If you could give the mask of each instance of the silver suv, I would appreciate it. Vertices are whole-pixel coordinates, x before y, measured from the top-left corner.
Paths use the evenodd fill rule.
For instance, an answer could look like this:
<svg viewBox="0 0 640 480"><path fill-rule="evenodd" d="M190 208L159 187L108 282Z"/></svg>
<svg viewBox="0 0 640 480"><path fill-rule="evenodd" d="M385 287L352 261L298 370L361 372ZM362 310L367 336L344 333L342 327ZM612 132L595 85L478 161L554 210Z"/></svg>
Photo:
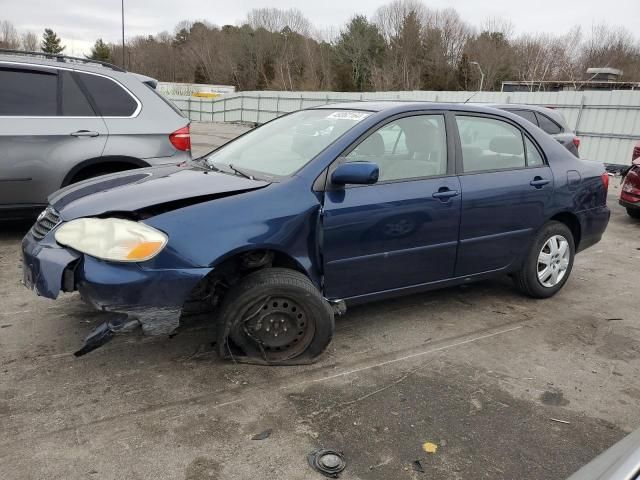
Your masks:
<svg viewBox="0 0 640 480"><path fill-rule="evenodd" d="M488 106L508 111L526 119L553 137L567 149L577 157L579 157L579 152L580 140L574 131L569 127L567 122L563 115L555 109L551 108L532 105L506 104L492 104Z"/></svg>
<svg viewBox="0 0 640 480"><path fill-rule="evenodd" d="M125 71L114 65L61 55L0 50L0 218L29 216L46 205L48 195L66 185L100 175L144 166L179 163L191 159L190 148L189 121L174 106L155 91L156 81L151 78Z"/></svg>

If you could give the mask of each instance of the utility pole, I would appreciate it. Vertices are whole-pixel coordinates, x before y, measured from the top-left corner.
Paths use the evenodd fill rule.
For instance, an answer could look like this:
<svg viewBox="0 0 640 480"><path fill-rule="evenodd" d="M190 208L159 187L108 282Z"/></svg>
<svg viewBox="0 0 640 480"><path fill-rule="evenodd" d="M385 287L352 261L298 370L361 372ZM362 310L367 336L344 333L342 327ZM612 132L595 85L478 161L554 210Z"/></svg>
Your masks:
<svg viewBox="0 0 640 480"><path fill-rule="evenodd" d="M124 0L121 0L121 5L122 25L122 65L123 69L126 69L125 64L125 43L124 22Z"/></svg>
<svg viewBox="0 0 640 480"><path fill-rule="evenodd" d="M479 63L475 61L473 61L468 63L473 64L477 66L479 70L481 77L480 82L479 91L482 91L483 89L484 78L484 74Z"/></svg>

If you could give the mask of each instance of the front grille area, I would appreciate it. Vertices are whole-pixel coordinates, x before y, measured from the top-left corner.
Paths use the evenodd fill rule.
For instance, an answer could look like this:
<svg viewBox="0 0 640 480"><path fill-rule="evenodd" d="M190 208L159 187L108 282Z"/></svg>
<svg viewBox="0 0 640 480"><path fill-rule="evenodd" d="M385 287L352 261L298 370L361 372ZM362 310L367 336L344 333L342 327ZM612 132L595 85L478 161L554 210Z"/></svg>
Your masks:
<svg viewBox="0 0 640 480"><path fill-rule="evenodd" d="M31 231L32 235L38 240L40 240L50 231L57 225L60 223L60 217L57 211L50 206L42 212L33 226L32 225Z"/></svg>

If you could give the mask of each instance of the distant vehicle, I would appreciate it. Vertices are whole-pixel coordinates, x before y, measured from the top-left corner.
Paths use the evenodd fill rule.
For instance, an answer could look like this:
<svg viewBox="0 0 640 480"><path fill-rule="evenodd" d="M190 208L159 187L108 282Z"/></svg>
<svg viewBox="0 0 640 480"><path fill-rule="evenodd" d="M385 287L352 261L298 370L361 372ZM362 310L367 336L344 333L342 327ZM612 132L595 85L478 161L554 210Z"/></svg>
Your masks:
<svg viewBox="0 0 640 480"><path fill-rule="evenodd" d="M545 107L530 105L508 104L493 104L492 107L501 109L518 115L534 124L550 135L563 145L563 146L577 157L579 157L579 152L580 140L569 126L562 114L554 109Z"/></svg>
<svg viewBox="0 0 640 480"><path fill-rule="evenodd" d="M30 216L42 210L49 194L72 183L104 174L153 165L174 164L190 159L189 121L177 109L154 90L156 83L154 79L125 71L114 65L60 55L6 50L0 50L0 218Z"/></svg>
<svg viewBox="0 0 640 480"><path fill-rule="evenodd" d="M636 219L640 219L640 142L638 142L632 153L632 165L623 173L624 177L619 202L622 206L626 208L628 215Z"/></svg>
<svg viewBox="0 0 640 480"><path fill-rule="evenodd" d="M518 116L494 108L457 104L386 102L361 102L322 106L285 115L244 134L189 165L147 168L93 179L63 189L50 196L51 203L22 242L24 283L42 296L56 298L60 291L79 291L83 299L100 309L127 314L127 319L110 320L89 336L79 355L101 345L113 335L139 327L147 334L169 334L178 327L184 306L199 302L216 310L210 318L219 323L217 345L223 357L268 364L305 363L323 353L334 333L334 313L341 313L348 305L460 284L509 273L525 295L544 299L557 293L569 279L575 254L599 242L611 216L606 203L609 178L602 163L577 159L542 130Z"/></svg>
<svg viewBox="0 0 640 480"><path fill-rule="evenodd" d="M567 480L638 480L640 477L640 429L628 435L568 478Z"/></svg>

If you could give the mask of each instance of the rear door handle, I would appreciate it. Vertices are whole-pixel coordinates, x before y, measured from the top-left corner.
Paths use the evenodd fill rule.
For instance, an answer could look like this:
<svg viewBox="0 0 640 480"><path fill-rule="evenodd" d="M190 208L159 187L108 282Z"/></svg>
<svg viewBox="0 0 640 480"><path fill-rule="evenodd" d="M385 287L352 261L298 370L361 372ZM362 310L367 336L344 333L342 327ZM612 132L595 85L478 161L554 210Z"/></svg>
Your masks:
<svg viewBox="0 0 640 480"><path fill-rule="evenodd" d="M69 135L76 137L95 137L99 136L99 132L84 130L79 130L75 132L73 132Z"/></svg>
<svg viewBox="0 0 640 480"><path fill-rule="evenodd" d="M537 188L541 188L545 185L549 184L551 180L547 179L543 179L542 177L536 176L530 183L530 185L535 187Z"/></svg>
<svg viewBox="0 0 640 480"><path fill-rule="evenodd" d="M433 193L432 196L434 198L439 199L443 201L447 201L448 199L456 196L459 195L459 192L455 190L451 190L446 187L442 188L438 191Z"/></svg>

